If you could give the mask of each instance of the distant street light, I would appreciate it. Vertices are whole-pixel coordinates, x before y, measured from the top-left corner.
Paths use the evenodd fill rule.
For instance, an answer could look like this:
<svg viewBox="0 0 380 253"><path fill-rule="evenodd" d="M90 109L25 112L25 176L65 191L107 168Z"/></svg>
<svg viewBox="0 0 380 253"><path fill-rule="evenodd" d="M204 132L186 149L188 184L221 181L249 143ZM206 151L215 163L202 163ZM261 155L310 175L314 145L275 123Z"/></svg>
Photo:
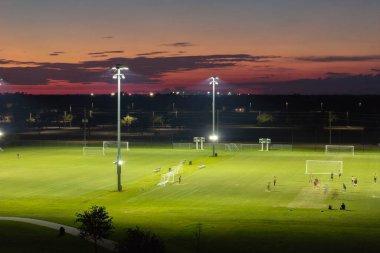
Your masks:
<svg viewBox="0 0 380 253"><path fill-rule="evenodd" d="M128 68L119 64L118 64L111 69L117 72L117 73L113 75L113 79L117 79L118 80L117 97L117 156L116 161L117 175L118 191L120 192L122 191L121 178L121 166L122 164L120 151L121 133L121 126L120 99L120 81L121 79L125 79L125 75L120 72L123 70L128 70Z"/></svg>
<svg viewBox="0 0 380 253"><path fill-rule="evenodd" d="M216 156L215 149L215 143L218 139L218 136L216 135L215 126L215 86L218 85L217 79L218 80L220 79L217 77L210 77L211 81L209 84L212 85L212 123L212 134L209 138L212 142L213 143L212 148L212 156L214 157Z"/></svg>

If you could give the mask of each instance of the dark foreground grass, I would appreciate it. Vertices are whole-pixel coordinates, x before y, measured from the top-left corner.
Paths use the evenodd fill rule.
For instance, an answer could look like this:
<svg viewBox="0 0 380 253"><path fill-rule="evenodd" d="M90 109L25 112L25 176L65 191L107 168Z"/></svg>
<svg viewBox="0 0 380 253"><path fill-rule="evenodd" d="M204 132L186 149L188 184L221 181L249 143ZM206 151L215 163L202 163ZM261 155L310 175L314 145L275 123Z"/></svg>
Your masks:
<svg viewBox="0 0 380 253"><path fill-rule="evenodd" d="M116 239L122 238L125 229L136 225L154 232L164 239L169 252L195 252L200 242L201 252L378 252L380 231L380 184L373 184L373 174L379 174L380 158L376 152L362 152L353 156L325 156L322 151L286 151L260 152L256 151L230 152L219 151L219 157L212 158L209 151L154 149L134 149L122 155L126 163L123 167L122 177L124 192L116 192L116 170L112 163L115 159L114 153L103 156L81 156L81 148L45 148L28 147L7 149L0 154L0 182L1 186L0 215L27 217L59 222L72 226L76 212L81 212L93 204L104 205L114 219L116 230L111 238ZM344 160L343 178L331 180L329 175L317 175L323 184L328 184L328 190L325 194L322 188L314 189L305 174L305 162L309 159L332 160ZM187 159L182 176L182 183L175 182L164 187L157 186L163 173L184 159ZM355 187L351 185L351 176L358 177L359 184ZM343 201L349 210L343 211L338 208ZM347 192L343 194L342 187L343 182L348 186ZM195 234L200 226L200 240L196 240ZM273 176L278 178L277 185L273 187ZM265 190L269 181L271 185L269 192ZM153 172L160 167L162 172ZM333 210L328 210L328 205L332 205ZM194 165L187 164L190 159Z"/></svg>
<svg viewBox="0 0 380 253"><path fill-rule="evenodd" d="M58 236L58 231L34 225L17 222L7 221L0 221L0 253L49 253L53 252L62 253L71 253L94 252L94 244L78 239L80 238L69 235ZM99 247L98 252L101 253L108 252Z"/></svg>

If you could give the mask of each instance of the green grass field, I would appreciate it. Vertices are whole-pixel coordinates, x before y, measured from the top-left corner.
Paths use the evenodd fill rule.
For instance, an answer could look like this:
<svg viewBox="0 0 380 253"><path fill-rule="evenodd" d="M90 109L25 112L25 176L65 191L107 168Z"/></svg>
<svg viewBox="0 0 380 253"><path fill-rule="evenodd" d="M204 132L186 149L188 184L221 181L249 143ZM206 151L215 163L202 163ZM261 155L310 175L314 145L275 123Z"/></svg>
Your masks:
<svg viewBox="0 0 380 253"><path fill-rule="evenodd" d="M250 151L232 152L218 151L219 157L210 157L210 151L178 150L159 148L135 148L123 154L124 164L122 174L123 192L117 192L117 182L114 153L103 156L83 156L81 147L13 147L0 152L0 216L17 216L47 220L74 226L75 212L81 212L94 204L106 206L107 210L114 219L116 230L111 239L121 239L126 228L138 226L152 231L163 238L169 252L195 252L197 242L194 235L199 223L201 227L201 252L378 252L380 245L380 183L373 184L374 173L380 174L380 157L378 152L362 151L352 156L325 156L323 150L272 151L268 152ZM344 160L343 176L330 181L330 175L313 175L320 179L322 185L328 184L327 195L322 188L314 189L305 172L305 163L307 159L330 160ZM153 171L160 166L163 172L185 159L194 165L185 164L181 183L168 184L165 188L157 186L162 174ZM277 176L277 185L266 192L267 182L273 182L273 176ZM351 186L351 176L358 177L358 187ZM338 208L343 201L348 210L342 211ZM342 182L347 184L347 193L342 192ZM13 223L6 223L6 229L11 229ZM0 234L4 227L4 223L0 223ZM330 203L334 210L327 210ZM205 168L199 168L199 164L204 164ZM26 235L19 235L21 241Z"/></svg>

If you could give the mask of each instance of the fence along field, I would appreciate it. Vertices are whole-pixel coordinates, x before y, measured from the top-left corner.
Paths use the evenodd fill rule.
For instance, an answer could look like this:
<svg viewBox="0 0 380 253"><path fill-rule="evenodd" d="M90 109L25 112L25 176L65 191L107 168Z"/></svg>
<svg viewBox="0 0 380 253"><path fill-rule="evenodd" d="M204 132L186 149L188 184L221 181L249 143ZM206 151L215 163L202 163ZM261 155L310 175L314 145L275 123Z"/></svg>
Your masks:
<svg viewBox="0 0 380 253"><path fill-rule="evenodd" d="M368 252L380 246L377 238L380 234L380 220L379 185L373 182L374 175L379 173L380 159L376 152L361 152L352 156L340 155L326 156L323 150L276 150L264 152L249 149L231 153L222 145L217 158L210 157L210 150L145 148L133 148L123 154L122 182L124 191L120 193L116 191L116 169L114 165L114 153L96 156L84 156L80 147L24 147L6 148L0 153L1 215L37 218L73 225L74 213L87 209L92 204L104 205L113 217L117 227L115 237L120 236L124 228L138 225L149 229L163 237L168 245L169 252L192 252L194 248L194 233L196 224L202 224L202 249L206 252L226 252L237 251L248 252L252 247L262 252L272 252L276 250L283 252L320 252L320 248L337 248L350 252L360 243L361 249ZM305 172L305 160L343 160L344 170L342 177L331 180L329 174L316 175L321 182L322 187L314 189ZM178 176L164 187L157 185L171 166L183 161L182 182L178 183ZM342 201L347 205L347 212L338 210ZM359 178L357 186L351 185L351 176ZM342 192L342 182L347 184L347 193ZM279 245L271 243L279 239L285 243ZM318 237L318 248L310 248L315 242ZM277 179L276 186L272 186L274 175ZM324 184L329 186L326 194L323 189ZM330 203L334 210L326 209ZM161 168L160 172L155 172L155 168ZM268 182L271 188L267 192ZM345 234L344 239L339 234Z"/></svg>

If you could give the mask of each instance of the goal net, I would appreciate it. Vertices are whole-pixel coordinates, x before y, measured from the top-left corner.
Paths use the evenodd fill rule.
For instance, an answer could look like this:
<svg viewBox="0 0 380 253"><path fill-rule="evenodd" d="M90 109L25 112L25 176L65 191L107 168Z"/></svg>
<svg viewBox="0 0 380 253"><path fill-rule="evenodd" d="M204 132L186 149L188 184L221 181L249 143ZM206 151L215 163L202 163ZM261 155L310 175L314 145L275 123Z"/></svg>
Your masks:
<svg viewBox="0 0 380 253"><path fill-rule="evenodd" d="M340 145L325 145L325 154L341 154L350 155L354 155L354 146Z"/></svg>
<svg viewBox="0 0 380 253"><path fill-rule="evenodd" d="M156 185L161 186L166 186L167 183L174 183L174 178L175 174L173 172L169 172L161 175L161 179L159 183Z"/></svg>
<svg viewBox="0 0 380 253"><path fill-rule="evenodd" d="M114 149L112 150L117 149L118 145L117 146L117 141L103 141L103 153L106 154L107 150ZM121 141L120 144L120 149L124 151L129 151L129 142Z"/></svg>
<svg viewBox="0 0 380 253"><path fill-rule="evenodd" d="M192 149L194 146L194 144L192 143L172 143L173 147L173 149Z"/></svg>
<svg viewBox="0 0 380 253"><path fill-rule="evenodd" d="M228 151L239 151L239 146L238 148L237 144L233 143L228 143L230 144L225 144L225 150Z"/></svg>
<svg viewBox="0 0 380 253"><path fill-rule="evenodd" d="M306 160L306 167L305 174L330 174L332 173L337 175L343 173L343 161L337 161L317 160Z"/></svg>
<svg viewBox="0 0 380 253"><path fill-rule="evenodd" d="M104 155L104 151L102 150L105 150L101 147L83 147L83 151L82 151L84 156L95 156Z"/></svg>
<svg viewBox="0 0 380 253"><path fill-rule="evenodd" d="M261 149L261 144L240 144L240 149L243 150L257 150Z"/></svg>

